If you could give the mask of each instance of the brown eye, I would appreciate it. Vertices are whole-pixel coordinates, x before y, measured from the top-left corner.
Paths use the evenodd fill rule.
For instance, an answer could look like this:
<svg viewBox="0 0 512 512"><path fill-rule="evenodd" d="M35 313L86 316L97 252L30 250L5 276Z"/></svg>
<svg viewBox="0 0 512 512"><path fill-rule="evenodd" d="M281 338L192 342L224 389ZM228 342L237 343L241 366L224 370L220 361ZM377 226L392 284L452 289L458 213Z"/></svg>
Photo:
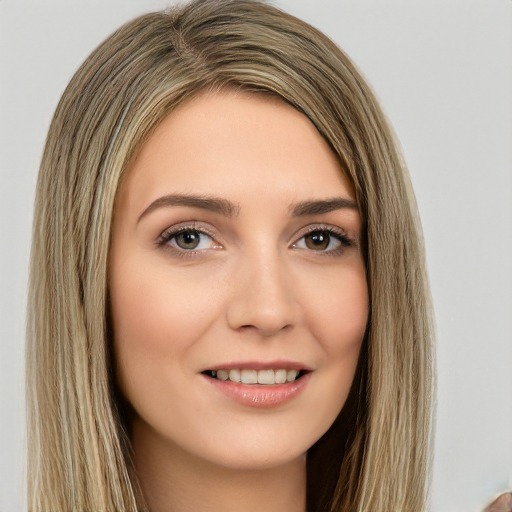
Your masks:
<svg viewBox="0 0 512 512"><path fill-rule="evenodd" d="M187 250L191 250L195 249L199 246L201 239L201 235L198 231L192 230L188 230L177 234L173 237L175 242L175 245L181 249Z"/></svg>
<svg viewBox="0 0 512 512"><path fill-rule="evenodd" d="M304 237L305 244L308 249L315 250L324 250L328 248L330 243L331 239L329 232L325 231L314 231Z"/></svg>
<svg viewBox="0 0 512 512"><path fill-rule="evenodd" d="M201 229L191 226L173 226L162 232L156 241L158 247L165 248L173 250L175 255L178 254L183 256L187 254L191 256L200 252L222 248L222 246L215 241L214 237Z"/></svg>

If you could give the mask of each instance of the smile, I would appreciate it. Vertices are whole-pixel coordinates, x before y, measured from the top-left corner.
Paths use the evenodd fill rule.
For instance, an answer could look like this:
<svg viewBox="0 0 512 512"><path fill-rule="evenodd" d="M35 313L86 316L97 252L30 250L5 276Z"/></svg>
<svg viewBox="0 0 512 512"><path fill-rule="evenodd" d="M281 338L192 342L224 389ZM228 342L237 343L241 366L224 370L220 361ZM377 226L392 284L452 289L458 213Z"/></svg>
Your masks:
<svg viewBox="0 0 512 512"><path fill-rule="evenodd" d="M201 372L204 379L215 389L229 399L239 404L253 408L273 408L285 405L301 394L307 386L313 372L309 370L287 369L282 368L274 369L268 368L262 369L232 368L225 369L208 370Z"/></svg>
<svg viewBox="0 0 512 512"><path fill-rule="evenodd" d="M292 369L263 369L259 370L251 369L240 369L235 368L231 369L206 370L202 373L216 380L227 381L251 385L272 385L289 383L295 381L305 374L305 371Z"/></svg>

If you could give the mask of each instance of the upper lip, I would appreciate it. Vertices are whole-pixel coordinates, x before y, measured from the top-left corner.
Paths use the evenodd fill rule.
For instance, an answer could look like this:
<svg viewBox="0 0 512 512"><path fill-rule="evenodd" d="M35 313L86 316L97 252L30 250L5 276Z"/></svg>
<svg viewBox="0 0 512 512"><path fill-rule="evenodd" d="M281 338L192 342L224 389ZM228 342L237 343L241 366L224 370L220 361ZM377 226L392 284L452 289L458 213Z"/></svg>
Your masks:
<svg viewBox="0 0 512 512"><path fill-rule="evenodd" d="M272 361L240 361L225 363L219 363L203 369L202 371L239 369L241 370L245 369L254 370L265 370L269 369L278 370L278 369L312 371L312 368L300 362L287 360L276 360Z"/></svg>

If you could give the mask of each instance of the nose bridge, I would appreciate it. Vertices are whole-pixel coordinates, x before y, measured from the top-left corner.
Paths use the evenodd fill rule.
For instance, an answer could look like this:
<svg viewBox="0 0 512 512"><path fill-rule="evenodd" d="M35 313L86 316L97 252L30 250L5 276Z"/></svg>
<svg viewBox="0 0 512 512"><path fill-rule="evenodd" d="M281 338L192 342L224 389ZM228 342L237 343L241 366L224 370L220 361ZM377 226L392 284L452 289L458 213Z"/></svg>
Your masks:
<svg viewBox="0 0 512 512"><path fill-rule="evenodd" d="M228 309L228 322L233 329L252 329L264 336L271 336L295 323L295 303L292 293L288 266L286 261L277 248L272 248L268 246L245 252L240 257L234 279L234 290Z"/></svg>

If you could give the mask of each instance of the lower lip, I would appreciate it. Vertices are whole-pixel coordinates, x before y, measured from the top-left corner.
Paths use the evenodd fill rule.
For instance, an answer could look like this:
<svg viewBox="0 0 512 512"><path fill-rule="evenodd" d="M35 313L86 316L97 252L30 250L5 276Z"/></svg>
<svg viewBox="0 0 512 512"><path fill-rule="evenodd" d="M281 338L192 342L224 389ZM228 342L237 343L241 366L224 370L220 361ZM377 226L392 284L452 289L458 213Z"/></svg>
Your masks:
<svg viewBox="0 0 512 512"><path fill-rule="evenodd" d="M204 376L214 387L226 396L236 402L243 405L255 408L273 408L281 406L289 402L299 395L305 388L309 380L311 373L307 373L295 381L289 383L273 385L251 385L229 381L224 381L206 376Z"/></svg>

